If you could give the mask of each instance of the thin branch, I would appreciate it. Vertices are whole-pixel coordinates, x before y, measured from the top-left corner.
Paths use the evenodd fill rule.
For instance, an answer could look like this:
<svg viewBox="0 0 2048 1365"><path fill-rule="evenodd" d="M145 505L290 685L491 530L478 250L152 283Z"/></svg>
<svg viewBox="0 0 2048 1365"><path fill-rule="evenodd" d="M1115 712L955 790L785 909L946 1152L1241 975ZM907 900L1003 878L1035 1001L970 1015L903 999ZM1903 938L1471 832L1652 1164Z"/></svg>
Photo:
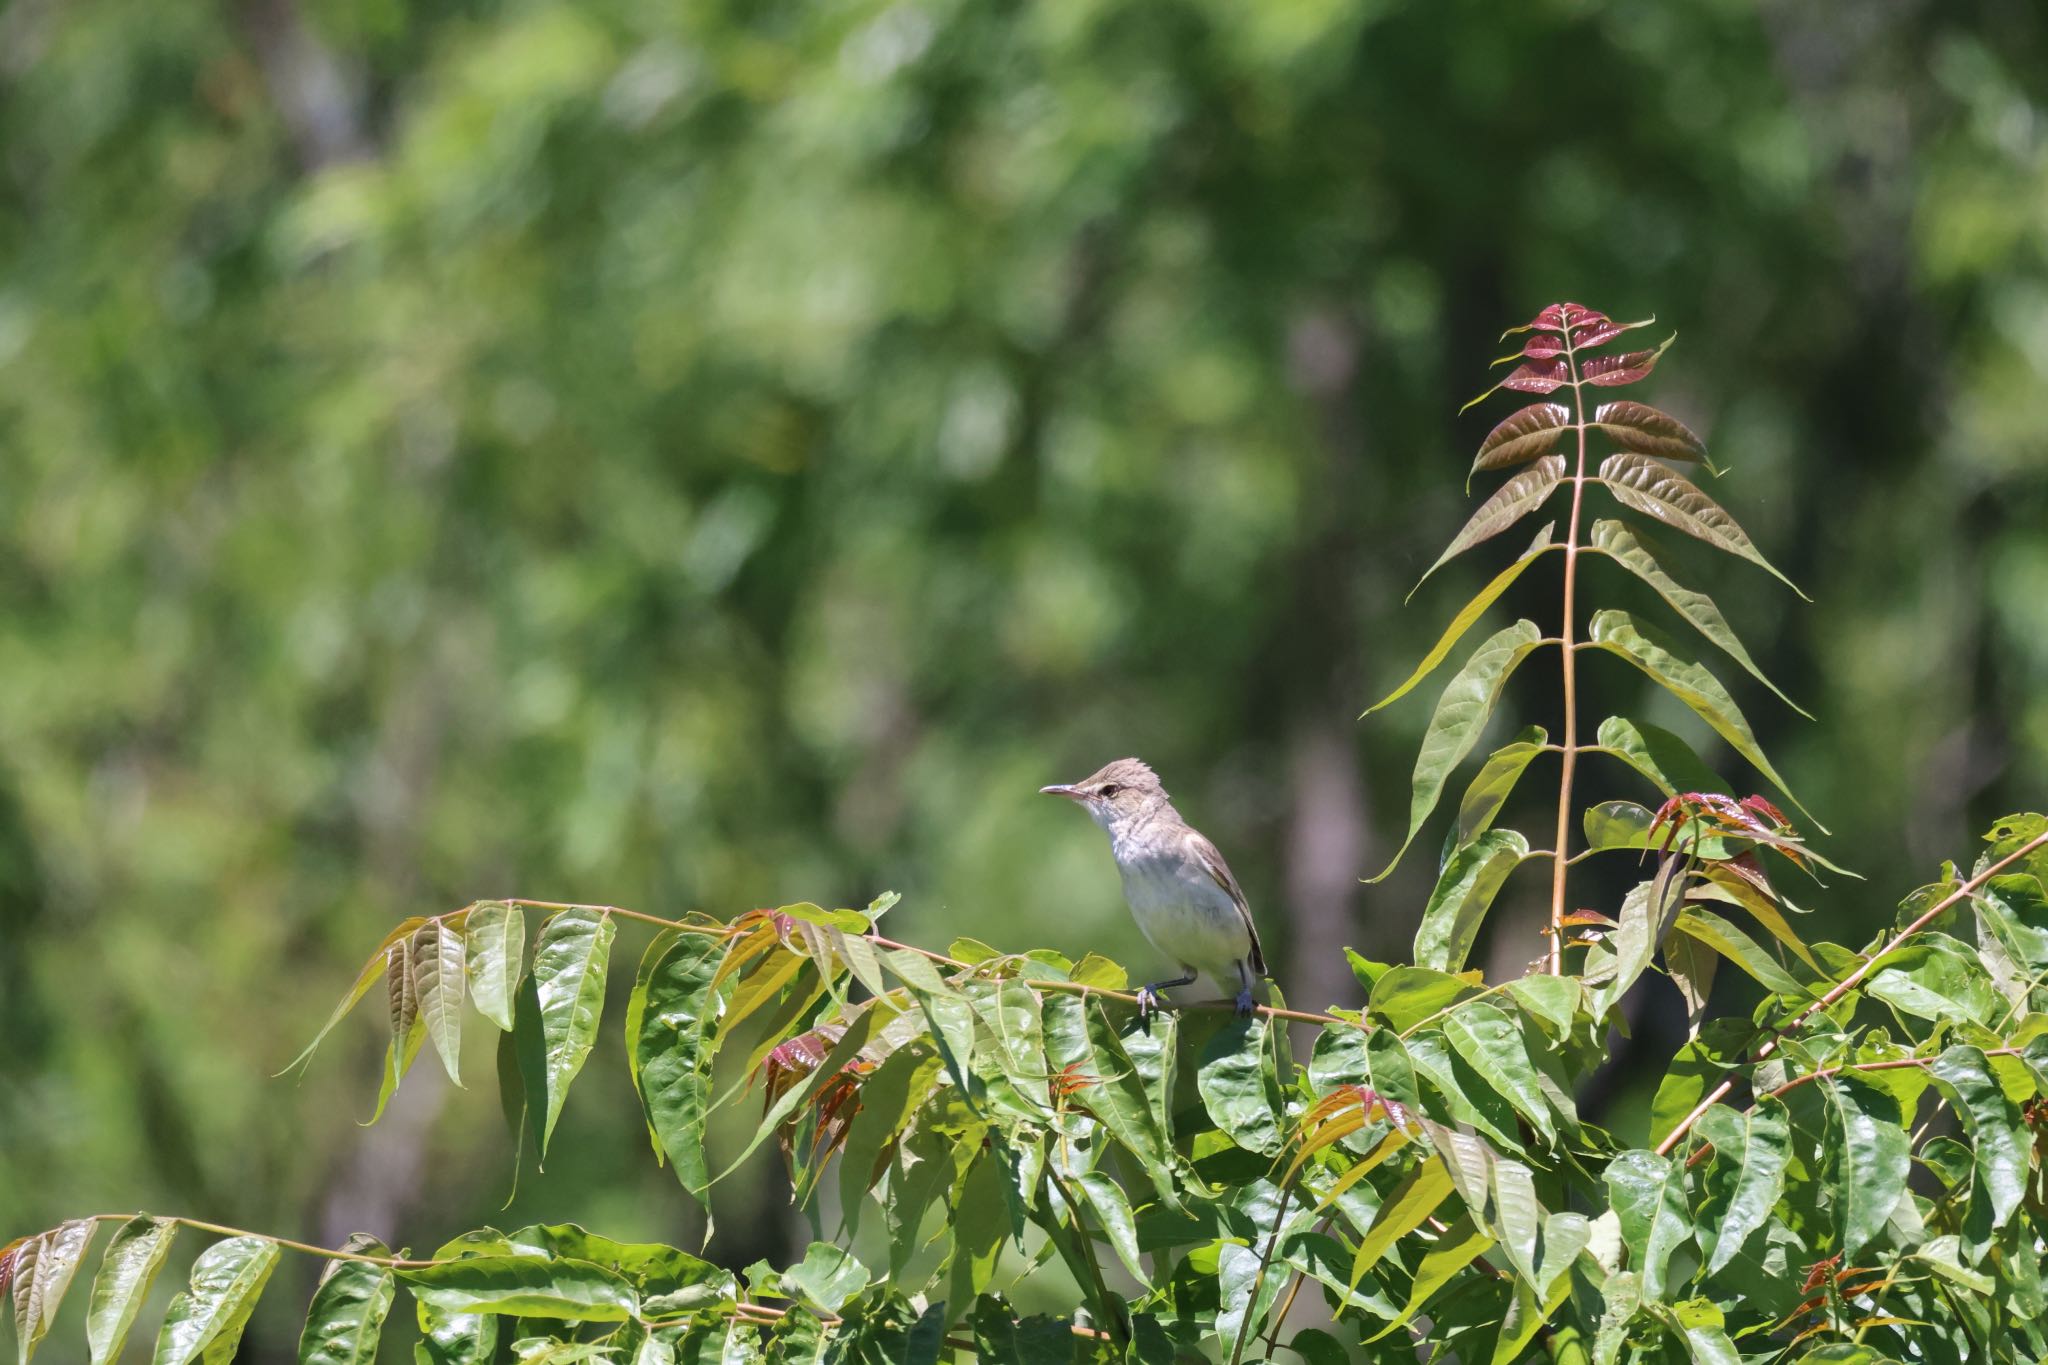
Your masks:
<svg viewBox="0 0 2048 1365"><path fill-rule="evenodd" d="M1562 675L1563 730L1560 743L1561 767L1554 848L1548 965L1550 975L1563 974L1563 922L1567 907L1568 850L1573 787L1577 755L1576 647L1574 643L1576 574L1587 447L1582 393L1569 316L1564 316L1562 338L1573 395L1574 423L1577 436L1577 453L1570 514L1566 538L1559 641Z"/></svg>
<svg viewBox="0 0 2048 1365"><path fill-rule="evenodd" d="M1985 882L2028 854L2048 846L2048 830L1978 872L1905 927L1820 998L1812 1002L1777 1030L1778 1035L1765 1043L1750 1059L1751 1066L1772 1056L1785 1033L1797 1027L1815 1013L1834 1004L1856 986L1884 956L1921 931L1952 907L1972 896ZM1701 1100L1656 1148L1657 1155L1668 1155L1707 1110L1733 1090L1735 1079L1732 1072Z"/></svg>

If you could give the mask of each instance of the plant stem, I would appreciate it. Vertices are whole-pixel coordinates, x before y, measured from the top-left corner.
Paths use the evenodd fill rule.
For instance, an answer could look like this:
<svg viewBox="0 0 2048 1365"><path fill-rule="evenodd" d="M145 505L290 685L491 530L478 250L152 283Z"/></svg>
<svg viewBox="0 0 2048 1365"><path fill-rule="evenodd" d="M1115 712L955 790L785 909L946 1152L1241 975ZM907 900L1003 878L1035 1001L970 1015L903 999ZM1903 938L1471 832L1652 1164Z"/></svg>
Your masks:
<svg viewBox="0 0 2048 1365"><path fill-rule="evenodd" d="M1113 1338L1121 1343L1127 1335L1120 1305L1113 1301L1094 1251L1092 1239L1082 1222L1081 1205L1066 1181L1056 1173L1049 1161L1041 1170L1042 1192L1048 1195L1055 1184L1069 1213L1070 1221L1066 1228L1079 1251L1078 1258L1092 1286L1096 1307L1109 1324ZM1045 1200L1049 1234L1061 1230L1049 1198ZM1064 1240L1055 1235L1055 1244L1061 1246L1063 1258L1068 1260L1070 1271L1075 1269L1075 1256L1064 1247Z"/></svg>
<svg viewBox="0 0 2048 1365"><path fill-rule="evenodd" d="M325 1259L377 1265L397 1269L420 1268L436 1264L430 1260L418 1260L343 1251L252 1231L181 1216L172 1216L165 1220L196 1230L215 1233L227 1237L255 1237L298 1252ZM89 1216L95 1222L126 1222L143 1215L134 1213L109 1213Z"/></svg>
<svg viewBox="0 0 2048 1365"><path fill-rule="evenodd" d="M1579 552L1578 536L1585 478L1586 438L1582 393L1571 336L1572 317L1563 316L1562 337L1573 396L1577 449L1571 508L1565 544L1560 635L1563 703L1563 727L1560 745L1561 768L1554 848L1548 972L1555 976L1563 973L1564 918L1567 912L1568 845L1573 787L1577 755L1576 650L1574 643L1576 570Z"/></svg>

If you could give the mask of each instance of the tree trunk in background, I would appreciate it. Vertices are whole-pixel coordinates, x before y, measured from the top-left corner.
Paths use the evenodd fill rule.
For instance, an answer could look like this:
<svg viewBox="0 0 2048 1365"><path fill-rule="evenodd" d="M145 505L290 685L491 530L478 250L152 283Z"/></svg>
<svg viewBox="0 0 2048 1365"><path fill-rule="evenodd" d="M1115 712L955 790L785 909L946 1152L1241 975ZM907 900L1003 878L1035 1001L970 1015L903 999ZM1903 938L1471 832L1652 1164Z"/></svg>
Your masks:
<svg viewBox="0 0 2048 1365"><path fill-rule="evenodd" d="M1368 811L1355 723L1361 672L1352 590L1357 577L1357 514L1357 472L1366 455L1357 380L1362 339L1353 320L1329 308L1297 318L1288 339L1291 381L1315 404L1322 457L1304 485L1302 505L1313 529L1297 567L1287 663L1291 670L1286 761L1290 796L1286 848L1285 884L1290 927L1288 964L1282 979L1291 1001L1309 1008L1358 1003L1359 991L1344 957L1344 946L1365 942L1353 912L1368 853Z"/></svg>

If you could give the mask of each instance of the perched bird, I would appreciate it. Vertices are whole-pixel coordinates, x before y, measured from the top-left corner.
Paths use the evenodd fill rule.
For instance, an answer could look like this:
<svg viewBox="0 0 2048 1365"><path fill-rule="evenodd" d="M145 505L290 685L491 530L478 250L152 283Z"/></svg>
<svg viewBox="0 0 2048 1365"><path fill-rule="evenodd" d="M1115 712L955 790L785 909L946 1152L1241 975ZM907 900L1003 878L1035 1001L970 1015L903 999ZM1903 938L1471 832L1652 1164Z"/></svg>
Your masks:
<svg viewBox="0 0 2048 1365"><path fill-rule="evenodd" d="M1159 990L1190 984L1203 972L1233 993L1239 1015L1253 1012L1252 983L1267 974L1262 949L1242 890L1214 844L1183 821L1151 767L1134 757L1115 760L1079 784L1043 786L1040 792L1074 800L1108 833L1128 904L1145 938L1160 952L1183 968L1184 976L1144 986L1139 993L1140 1013L1147 1015L1160 1004Z"/></svg>

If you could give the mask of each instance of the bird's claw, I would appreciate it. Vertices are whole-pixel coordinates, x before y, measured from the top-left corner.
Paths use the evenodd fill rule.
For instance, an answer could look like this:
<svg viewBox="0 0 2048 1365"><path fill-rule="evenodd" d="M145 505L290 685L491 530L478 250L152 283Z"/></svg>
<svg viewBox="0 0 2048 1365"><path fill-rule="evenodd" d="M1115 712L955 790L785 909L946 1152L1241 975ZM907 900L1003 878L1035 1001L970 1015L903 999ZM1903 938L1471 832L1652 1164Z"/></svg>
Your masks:
<svg viewBox="0 0 2048 1365"><path fill-rule="evenodd" d="M1235 998L1235 1012L1239 1018L1249 1017L1254 1013L1255 1007L1251 987L1248 985L1241 988Z"/></svg>
<svg viewBox="0 0 2048 1365"><path fill-rule="evenodd" d="M1138 1017L1141 1023L1149 1033L1151 1020L1165 1002L1155 985L1147 985L1139 988L1136 993Z"/></svg>

